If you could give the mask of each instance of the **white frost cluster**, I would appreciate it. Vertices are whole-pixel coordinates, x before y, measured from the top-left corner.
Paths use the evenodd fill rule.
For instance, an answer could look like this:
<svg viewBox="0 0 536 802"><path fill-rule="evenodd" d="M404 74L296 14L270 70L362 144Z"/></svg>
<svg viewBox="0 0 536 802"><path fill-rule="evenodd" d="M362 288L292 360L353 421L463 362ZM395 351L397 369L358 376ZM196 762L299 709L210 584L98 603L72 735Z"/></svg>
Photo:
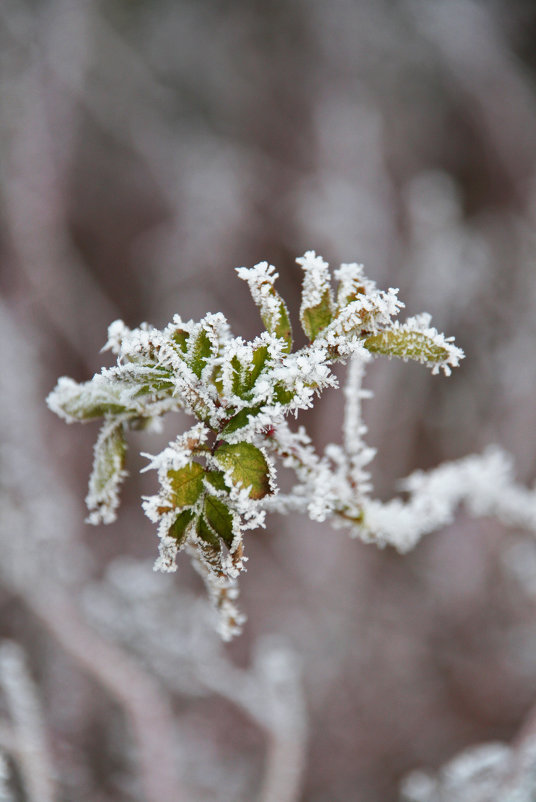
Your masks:
<svg viewBox="0 0 536 802"><path fill-rule="evenodd" d="M400 324L397 320L392 327L395 332L402 332L408 335L409 338L418 334L425 335L430 344L446 352L445 358L439 361L432 362L425 359L419 358L419 361L432 369L432 374L437 374L441 368L446 376L451 375L452 369L459 366L460 360L464 358L464 354L463 350L454 345L454 337L446 337L435 328L431 326L431 316L427 313L421 313L421 314L407 319L404 324ZM406 362L408 357L402 357Z"/></svg>
<svg viewBox="0 0 536 802"><path fill-rule="evenodd" d="M323 337L327 345L337 349L342 356L357 355L362 355L365 349L363 341L365 337L391 325L393 317L405 306L397 297L398 289L391 288L386 292L377 290L370 295L359 295L357 299L350 302L323 332Z"/></svg>
<svg viewBox="0 0 536 802"><path fill-rule="evenodd" d="M424 535L444 527L452 522L457 508L463 503L470 515L496 517L507 525L519 527L536 532L536 493L517 484L514 479L511 460L502 450L491 447L481 455L475 455L450 463L446 463L427 473L415 472L400 485L408 494L407 502L397 498L385 503L370 499L365 505L366 531L363 535L381 545L390 544L402 552L412 549Z"/></svg>
<svg viewBox="0 0 536 802"><path fill-rule="evenodd" d="M254 302L260 310L261 316L266 327L270 332L275 330L281 314L281 300L274 288L274 284L279 275L274 266L265 261L258 264L252 268L241 267L236 269L238 277L247 282Z"/></svg>
<svg viewBox="0 0 536 802"><path fill-rule="evenodd" d="M304 277L302 299L302 308L310 308L315 307L320 304L326 291L331 295L329 264L325 262L321 256L317 256L315 251L307 251L304 256L296 259L296 262L301 266L304 271Z"/></svg>

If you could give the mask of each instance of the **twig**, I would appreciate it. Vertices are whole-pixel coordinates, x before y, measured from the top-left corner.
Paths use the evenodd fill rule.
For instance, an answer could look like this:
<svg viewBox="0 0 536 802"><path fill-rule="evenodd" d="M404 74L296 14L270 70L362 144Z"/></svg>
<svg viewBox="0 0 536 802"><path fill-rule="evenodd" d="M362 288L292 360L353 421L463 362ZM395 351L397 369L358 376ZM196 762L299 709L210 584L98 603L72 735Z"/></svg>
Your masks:
<svg viewBox="0 0 536 802"><path fill-rule="evenodd" d="M5 642L0 645L0 684L4 692L14 729L16 752L29 802L53 802L56 797L52 766L40 701L34 683L29 674L22 650L16 643Z"/></svg>
<svg viewBox="0 0 536 802"><path fill-rule="evenodd" d="M67 652L121 704L129 719L138 750L139 772L146 799L150 802L185 802L188 798L181 788L176 770L177 756L174 725L169 702L157 685L139 666L122 651L102 638L89 627L73 606L72 602L59 591L49 591L26 598L32 609Z"/></svg>

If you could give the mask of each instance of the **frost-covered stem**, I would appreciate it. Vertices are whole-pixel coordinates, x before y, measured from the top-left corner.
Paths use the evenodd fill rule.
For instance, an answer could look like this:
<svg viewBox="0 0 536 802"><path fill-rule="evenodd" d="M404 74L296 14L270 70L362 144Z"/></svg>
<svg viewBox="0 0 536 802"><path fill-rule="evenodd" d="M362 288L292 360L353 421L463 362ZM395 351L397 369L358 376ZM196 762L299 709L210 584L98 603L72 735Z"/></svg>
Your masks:
<svg viewBox="0 0 536 802"><path fill-rule="evenodd" d="M38 616L67 652L121 704L130 722L137 747L139 774L145 797L148 802L184 802L189 798L181 788L176 769L177 759L177 749L173 719L170 710L170 702L149 675L120 649L103 639L82 619L73 606L72 602L59 591L49 591L45 594L33 595L25 599L31 606L34 613Z"/></svg>
<svg viewBox="0 0 536 802"><path fill-rule="evenodd" d="M463 503L473 517L495 517L508 526L518 526L536 533L536 491L527 489L515 481L511 461L506 454L497 448L490 448L481 455L473 455L455 462L446 463L427 473L418 472L405 479L402 485L410 494L407 502L395 499L386 503L375 501L367 502L365 509L365 523L371 540L392 545L402 552L414 547L423 536L452 522L457 507Z"/></svg>
<svg viewBox="0 0 536 802"><path fill-rule="evenodd" d="M33 681L29 674L21 648L16 643L4 642L0 647L0 683L2 687L13 724L16 747L16 755L23 779L25 789L29 802L53 802L56 797L52 766L40 701Z"/></svg>
<svg viewBox="0 0 536 802"><path fill-rule="evenodd" d="M365 364L362 358L354 357L349 360L347 379L344 389L345 401L343 432L344 437L343 441L346 454L355 455L359 453L363 447L362 436L366 431L362 422L361 405L362 398L368 395L362 391L362 383L365 372Z"/></svg>

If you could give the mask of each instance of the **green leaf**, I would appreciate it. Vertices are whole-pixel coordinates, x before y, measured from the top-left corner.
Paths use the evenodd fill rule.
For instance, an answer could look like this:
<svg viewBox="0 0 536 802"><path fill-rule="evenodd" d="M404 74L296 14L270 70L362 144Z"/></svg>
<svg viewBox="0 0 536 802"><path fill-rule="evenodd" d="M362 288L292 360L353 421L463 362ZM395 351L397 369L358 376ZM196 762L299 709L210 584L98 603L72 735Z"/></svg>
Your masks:
<svg viewBox="0 0 536 802"><path fill-rule="evenodd" d="M116 403L100 400L91 401L81 394L76 398L71 399L63 405L64 412L69 416L81 421L87 421L107 416L121 415L127 412L127 408L123 405Z"/></svg>
<svg viewBox="0 0 536 802"><path fill-rule="evenodd" d="M243 369L240 361L235 354L231 359L231 365L233 369L233 373L231 385L232 387L232 392L236 395L241 396L241 392L242 378Z"/></svg>
<svg viewBox="0 0 536 802"><path fill-rule="evenodd" d="M185 507L194 505L203 490L203 482L204 468L198 463L192 462L178 470L170 470L167 474L171 484L172 494L172 502L175 507Z"/></svg>
<svg viewBox="0 0 536 802"><path fill-rule="evenodd" d="M341 281L337 291L337 306L339 311L345 307L350 303L358 299L358 297L366 294L366 290L360 275L351 281Z"/></svg>
<svg viewBox="0 0 536 802"><path fill-rule="evenodd" d="M300 311L300 319L304 332L312 342L316 337L331 321L333 316L331 290L327 287L322 294L321 301L316 305L312 307L303 307Z"/></svg>
<svg viewBox="0 0 536 802"><path fill-rule="evenodd" d="M213 487L219 490L226 491L230 491L225 482L224 475L222 471L212 470L214 471L207 471L205 475L207 479Z"/></svg>
<svg viewBox="0 0 536 802"><path fill-rule="evenodd" d="M233 518L231 513L225 503L215 496L207 495L205 499L204 508L204 514L208 523L213 530L221 537L229 548L233 540Z"/></svg>
<svg viewBox="0 0 536 802"><path fill-rule="evenodd" d="M174 382L161 380L157 380L152 383L143 385L133 394L132 398L139 398L145 395L165 394L169 394L168 391L174 390L175 386Z"/></svg>
<svg viewBox="0 0 536 802"><path fill-rule="evenodd" d="M290 390L285 387L283 383L279 383L274 386L274 399L278 402L284 405L288 404L292 401L294 397L294 393Z"/></svg>
<svg viewBox="0 0 536 802"><path fill-rule="evenodd" d="M441 363L449 358L449 352L424 333L417 331L406 330L402 328L387 330L369 337L362 343L371 353L379 353L404 359L410 359L427 364Z"/></svg>
<svg viewBox="0 0 536 802"><path fill-rule="evenodd" d="M231 418L223 428L220 433L223 436L229 435L243 427L249 423L249 416L255 416L259 413L261 406L250 408L245 408L239 411L235 416Z"/></svg>
<svg viewBox="0 0 536 802"><path fill-rule="evenodd" d="M224 443L216 450L214 456L218 463L226 470L231 470L232 476L235 483L239 483L244 487L250 487L249 497L253 499L260 499L270 492L269 471L266 459L263 453L251 443L242 442L235 444Z"/></svg>
<svg viewBox="0 0 536 802"><path fill-rule="evenodd" d="M263 323L268 331L275 334L279 338L284 340L286 344L285 350L288 354L292 349L292 333L289 315L286 305L274 289L272 294L278 298L279 302L278 312L274 315L268 315L262 316Z"/></svg>
<svg viewBox="0 0 536 802"><path fill-rule="evenodd" d="M210 378L210 382L214 385L219 395L222 396L224 393L224 389L222 375L222 369L221 365L216 365Z"/></svg>
<svg viewBox="0 0 536 802"><path fill-rule="evenodd" d="M290 321L286 305L274 286L274 282L278 275L273 266L264 261L251 269L241 268L237 269L238 276L247 282L253 299L259 309L264 326L268 332L274 334L285 342L284 350L289 353L292 348L292 335Z"/></svg>
<svg viewBox="0 0 536 802"><path fill-rule="evenodd" d="M194 517L195 513L191 509L186 509L181 512L170 527L168 531L168 535L176 539L179 544L182 542L187 528Z"/></svg>
<svg viewBox="0 0 536 802"><path fill-rule="evenodd" d="M197 535L206 543L213 547L215 551L221 551L221 544L217 534L210 528L202 515L197 519L196 529Z"/></svg>
<svg viewBox="0 0 536 802"><path fill-rule="evenodd" d="M208 359L212 353L212 346L206 330L202 329L195 338L190 346L189 359L189 365L197 377L200 377L202 371L205 366Z"/></svg>
<svg viewBox="0 0 536 802"><path fill-rule="evenodd" d="M242 382L242 393L246 394L253 389L256 381L265 365L268 354L268 346L260 346L254 350L250 369L245 371Z"/></svg>
<svg viewBox="0 0 536 802"><path fill-rule="evenodd" d="M245 364L241 362L236 355L232 357L231 362L233 369L233 374L232 387L233 393L241 398L247 398L250 394L266 362L268 354L268 347L264 345L254 349L251 362Z"/></svg>
<svg viewBox="0 0 536 802"><path fill-rule="evenodd" d="M89 519L90 523L109 523L115 520L115 512L119 504L119 488L126 474L124 470L126 451L126 444L123 425L107 420L103 425L95 445L93 466L89 481L88 493L86 501L90 514Z"/></svg>
<svg viewBox="0 0 536 802"><path fill-rule="evenodd" d="M189 332L179 328L175 330L172 336L173 342L178 346L180 351L184 354L186 354L187 350L189 336Z"/></svg>
<svg viewBox="0 0 536 802"><path fill-rule="evenodd" d="M47 398L47 403L50 409L57 414L70 420L86 421L105 416L112 416L122 414L127 412L125 405L119 402L120 392L118 387L114 387L108 382L103 381L99 378L98 384L94 379L84 383L79 383L67 377L62 377Z"/></svg>

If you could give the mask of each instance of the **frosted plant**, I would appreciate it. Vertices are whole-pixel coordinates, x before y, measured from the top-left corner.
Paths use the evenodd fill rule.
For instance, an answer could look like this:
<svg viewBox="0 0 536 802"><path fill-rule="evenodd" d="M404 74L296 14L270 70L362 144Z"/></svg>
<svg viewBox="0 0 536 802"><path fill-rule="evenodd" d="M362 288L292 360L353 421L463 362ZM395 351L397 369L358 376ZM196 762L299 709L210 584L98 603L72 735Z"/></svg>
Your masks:
<svg viewBox="0 0 536 802"><path fill-rule="evenodd" d="M266 330L250 342L232 334L223 314L207 314L200 322L184 321L178 314L163 331L144 324L132 331L119 320L110 325L106 347L117 356L117 366L105 368L90 381L80 384L63 376L48 398L49 407L68 422L104 419L97 441L87 500L90 524L108 523L115 519L125 473L126 431L154 426L164 414L181 408L197 420L157 455L147 455L149 468L158 474L159 491L142 501L146 515L158 525L159 553L155 569L175 572L177 552L185 550L205 580L211 600L220 614L220 632L226 639L238 632L244 619L235 606L237 577L244 568L243 532L264 526L266 511L300 509L312 519L349 527L355 536L404 549L414 544L420 535L448 521L449 499L430 508L426 494L427 485L414 478L415 501L402 510L402 502L393 502L393 507L370 500L371 485L367 467L375 452L362 441L366 430L360 419L361 383L364 365L378 354L417 361L437 372L449 375L464 353L433 327L426 313L399 323L395 318L403 306L395 289L380 291L357 264L343 264L334 272L339 286L333 291L328 264L311 250L297 260L304 273L300 323L310 343L293 352L290 321L286 305L275 288L276 270L266 262L236 272L247 283ZM311 407L323 389L339 385L331 365L350 361L344 446L330 445L319 455L303 427L292 429L286 418ZM276 479L277 464L294 469L296 483L288 494L279 494ZM456 503L464 497L461 488L450 493ZM403 526L393 527L393 516L402 520Z"/></svg>

